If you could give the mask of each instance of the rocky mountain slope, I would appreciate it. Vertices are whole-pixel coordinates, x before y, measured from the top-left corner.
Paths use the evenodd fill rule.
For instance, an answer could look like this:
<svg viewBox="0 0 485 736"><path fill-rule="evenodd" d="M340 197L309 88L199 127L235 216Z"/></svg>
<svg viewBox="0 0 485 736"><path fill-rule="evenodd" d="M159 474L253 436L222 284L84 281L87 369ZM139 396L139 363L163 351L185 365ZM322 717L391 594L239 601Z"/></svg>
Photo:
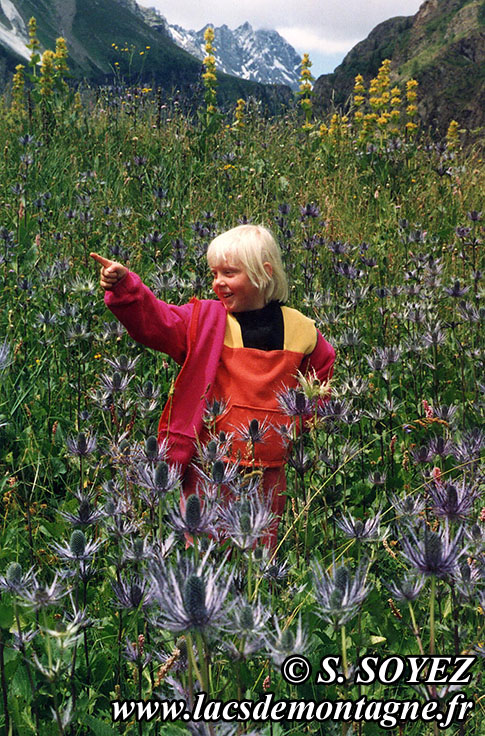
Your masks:
<svg viewBox="0 0 485 736"><path fill-rule="evenodd" d="M319 77L315 84L315 109L321 113L329 111L333 106L345 107L352 92L356 74L361 73L367 82L376 75L382 61L386 58L392 59L393 82L402 83L412 77L419 81L419 109L424 124L445 132L450 120L455 119L471 131L485 126L485 2L477 0L425 0L415 16L393 18L377 26L368 37L353 48L333 73Z"/></svg>
<svg viewBox="0 0 485 736"><path fill-rule="evenodd" d="M278 33L272 30L255 29L247 22L232 30L226 25L214 27L215 37L214 43L217 68L228 74L267 84L285 84L294 90L298 89L301 58L290 44ZM187 30L177 25L172 25L154 8L146 9L140 8L149 24L172 39L177 45L201 60L205 57L204 40L204 33L209 24L198 31Z"/></svg>

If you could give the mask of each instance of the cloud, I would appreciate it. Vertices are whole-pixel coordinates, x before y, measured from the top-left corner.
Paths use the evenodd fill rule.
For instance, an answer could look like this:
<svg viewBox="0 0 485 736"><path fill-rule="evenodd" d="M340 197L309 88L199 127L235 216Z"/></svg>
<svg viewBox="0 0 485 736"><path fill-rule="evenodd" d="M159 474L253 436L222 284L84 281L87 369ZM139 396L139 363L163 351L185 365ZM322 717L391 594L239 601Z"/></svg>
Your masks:
<svg viewBox="0 0 485 736"><path fill-rule="evenodd" d="M168 23L180 25L184 28L198 30L209 23L217 26L225 24L233 29L247 21L255 28L277 29L291 44L296 46L297 42L292 41L289 33L286 29L292 29L292 38L298 38L297 34L308 33L307 40L298 46L311 50L308 44L313 37L314 50L319 39L318 48L349 50L356 43L365 38L376 25L396 15L412 15L417 12L422 0L324 0L250 0L245 0L242 4L223 0L136 0L143 6L155 6L167 19ZM285 29L284 33L279 29Z"/></svg>
<svg viewBox="0 0 485 736"><path fill-rule="evenodd" d="M344 54L351 48L361 40L357 37L340 39L323 37L319 32L304 27L292 26L279 26L275 29L297 50L310 53L315 52L326 55Z"/></svg>

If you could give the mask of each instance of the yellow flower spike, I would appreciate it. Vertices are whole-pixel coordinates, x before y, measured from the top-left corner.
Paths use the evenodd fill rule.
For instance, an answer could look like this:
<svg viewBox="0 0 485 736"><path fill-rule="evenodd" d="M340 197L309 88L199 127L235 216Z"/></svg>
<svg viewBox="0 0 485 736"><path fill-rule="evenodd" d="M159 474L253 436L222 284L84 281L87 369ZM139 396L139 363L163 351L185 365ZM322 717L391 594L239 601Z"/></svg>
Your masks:
<svg viewBox="0 0 485 736"><path fill-rule="evenodd" d="M311 123L312 111L312 102L311 97L313 94L313 86L314 78L311 73L310 68L312 65L308 53L305 53L302 58L300 68L300 86L299 84L300 105L304 112L305 118L302 128L304 131L308 132L315 126Z"/></svg>
<svg viewBox="0 0 485 736"><path fill-rule="evenodd" d="M47 50L42 54L41 65L40 88L41 95L46 98L50 97L53 91L54 75L54 65L55 53L51 50Z"/></svg>

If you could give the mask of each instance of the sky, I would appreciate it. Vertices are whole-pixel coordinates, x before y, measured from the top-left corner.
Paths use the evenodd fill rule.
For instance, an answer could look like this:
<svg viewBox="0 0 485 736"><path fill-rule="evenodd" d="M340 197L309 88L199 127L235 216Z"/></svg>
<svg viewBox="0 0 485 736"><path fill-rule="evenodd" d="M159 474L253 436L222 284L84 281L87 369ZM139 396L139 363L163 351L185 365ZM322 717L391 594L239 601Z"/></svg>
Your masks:
<svg viewBox="0 0 485 736"><path fill-rule="evenodd" d="M312 72L315 77L333 71L355 44L364 39L376 25L392 17L414 15L424 0L242 0L137 0L139 5L154 7L162 13L170 24L177 24L188 30L199 30L207 24L218 26L224 24L233 29L247 21L256 29L275 29L301 54L308 52L313 63Z"/></svg>

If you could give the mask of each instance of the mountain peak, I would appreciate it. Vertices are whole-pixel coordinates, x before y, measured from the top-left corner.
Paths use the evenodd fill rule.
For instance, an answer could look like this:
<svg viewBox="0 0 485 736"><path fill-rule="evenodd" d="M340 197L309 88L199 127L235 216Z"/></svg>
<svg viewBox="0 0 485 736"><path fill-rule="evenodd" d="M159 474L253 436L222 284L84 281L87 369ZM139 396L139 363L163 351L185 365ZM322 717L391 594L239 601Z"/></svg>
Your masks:
<svg viewBox="0 0 485 736"><path fill-rule="evenodd" d="M228 74L261 83L282 84L298 89L300 58L292 46L274 30L255 30L247 20L233 31L225 24L217 27L207 23L200 31L187 30L175 25L168 24L167 31L176 44L201 60L205 57L204 31L211 25L214 29L214 42L216 65L219 70Z"/></svg>

